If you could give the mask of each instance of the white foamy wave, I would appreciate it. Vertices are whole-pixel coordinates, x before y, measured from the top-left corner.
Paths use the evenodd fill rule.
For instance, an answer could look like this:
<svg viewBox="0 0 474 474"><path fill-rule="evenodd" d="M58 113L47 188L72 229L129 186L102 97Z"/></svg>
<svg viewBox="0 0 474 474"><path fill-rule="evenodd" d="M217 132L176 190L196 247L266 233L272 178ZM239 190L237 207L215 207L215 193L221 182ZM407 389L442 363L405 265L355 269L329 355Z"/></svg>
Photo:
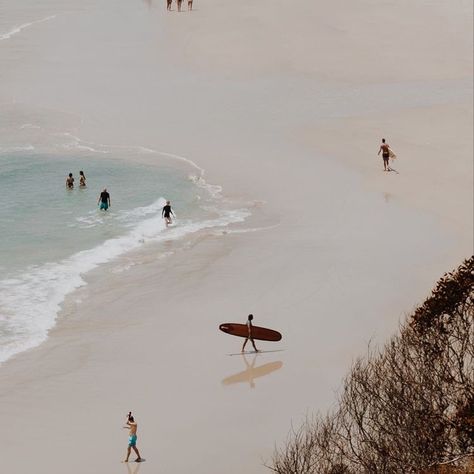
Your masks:
<svg viewBox="0 0 474 474"><path fill-rule="evenodd" d="M120 237L107 240L97 247L79 252L57 263L48 263L31 269L18 277L0 281L0 343L0 363L6 360L15 354L37 346L46 339L49 331L54 325L62 303L68 294L86 284L83 277L92 270L126 253L137 249L146 243L180 238L199 231L216 227L223 227L233 223L243 222L251 213L245 209L229 211L221 211L217 218L201 221L185 221L167 230L160 215L143 220L128 233Z"/></svg>
<svg viewBox="0 0 474 474"><path fill-rule="evenodd" d="M26 151L31 151L35 149L36 148L32 145L27 145L23 146L18 146L4 147L0 147L0 153L10 153Z"/></svg>
<svg viewBox="0 0 474 474"><path fill-rule="evenodd" d="M56 17L56 15L52 15L41 19L26 23L14 27L13 29L6 33L0 35L0 41L9 39L13 36L21 32L22 30L27 28L33 25L47 21L52 19Z"/></svg>
<svg viewBox="0 0 474 474"><path fill-rule="evenodd" d="M153 203L147 206L143 206L135 208L131 210L125 210L120 212L117 217L118 220L127 222L129 221L148 216L151 214L161 213L162 208L166 205L166 198L161 197Z"/></svg>

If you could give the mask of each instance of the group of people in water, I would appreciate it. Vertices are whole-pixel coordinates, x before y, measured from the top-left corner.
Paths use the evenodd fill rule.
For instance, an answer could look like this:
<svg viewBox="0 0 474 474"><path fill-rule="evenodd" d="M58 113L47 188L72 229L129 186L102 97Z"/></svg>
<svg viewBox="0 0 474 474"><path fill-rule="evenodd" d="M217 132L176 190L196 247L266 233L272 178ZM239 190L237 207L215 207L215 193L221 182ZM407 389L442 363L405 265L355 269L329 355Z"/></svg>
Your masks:
<svg viewBox="0 0 474 474"><path fill-rule="evenodd" d="M68 177L66 179L66 188L69 189L73 189L75 180L72 173L69 173ZM79 185L82 189L86 187L86 178L84 173L81 169L81 171L79 171L80 178L79 179Z"/></svg>
<svg viewBox="0 0 474 474"><path fill-rule="evenodd" d="M183 0L176 0L178 12L181 12L182 10L182 6ZM187 0L188 10L189 11L191 11L193 8L193 0ZM170 11L172 10L172 6L173 0L167 0L167 10Z"/></svg>
<svg viewBox="0 0 474 474"><path fill-rule="evenodd" d="M111 201L110 194L107 190L107 188L104 188L99 195L98 199L97 204L100 210L107 211L110 206L111 208ZM171 207L170 201L168 200L165 205L162 209L162 217L165 221L167 227L172 224L172 220L171 216L176 217ZM69 173L66 179L66 188L70 190L74 189L74 185L75 181L73 173ZM84 173L81 169L79 172L79 188L86 188L86 178Z"/></svg>

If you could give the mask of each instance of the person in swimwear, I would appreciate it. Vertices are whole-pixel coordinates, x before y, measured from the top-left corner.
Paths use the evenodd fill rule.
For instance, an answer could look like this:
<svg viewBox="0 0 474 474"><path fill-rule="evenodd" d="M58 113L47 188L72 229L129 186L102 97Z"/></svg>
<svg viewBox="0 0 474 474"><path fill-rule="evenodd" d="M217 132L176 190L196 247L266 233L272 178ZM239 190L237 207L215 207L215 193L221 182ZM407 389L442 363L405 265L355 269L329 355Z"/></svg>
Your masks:
<svg viewBox="0 0 474 474"><path fill-rule="evenodd" d="M68 177L66 179L66 188L71 189L73 189L74 185L74 181L73 174L71 173L69 173Z"/></svg>
<svg viewBox="0 0 474 474"><path fill-rule="evenodd" d="M188 0L188 10L191 11L193 6L193 0Z"/></svg>
<svg viewBox="0 0 474 474"><path fill-rule="evenodd" d="M385 139L383 137L379 150L378 154L379 156L382 151L382 155L384 166L384 171L391 171L389 164L390 152L390 148Z"/></svg>
<svg viewBox="0 0 474 474"><path fill-rule="evenodd" d="M182 12L181 11L182 0L177 0L177 1L178 12Z"/></svg>
<svg viewBox="0 0 474 474"><path fill-rule="evenodd" d="M130 411L127 416L126 426L122 427L125 429L129 429L129 438L126 458L123 462L127 463L129 459L131 453L131 449L133 449L137 456L136 462L140 462L144 459L142 459L138 450L136 446L137 440L137 428L138 426L134 419Z"/></svg>
<svg viewBox="0 0 474 474"><path fill-rule="evenodd" d="M111 205L111 203L110 194L108 193L106 188L104 188L104 189L101 193L98 200L98 206L100 203L100 210L104 210L107 211L107 210Z"/></svg>
<svg viewBox="0 0 474 474"><path fill-rule="evenodd" d="M162 208L162 216L165 220L166 224L166 226L170 225L172 223L171 216L176 217L172 210L170 205L170 201L166 201L166 205Z"/></svg>
<svg viewBox="0 0 474 474"><path fill-rule="evenodd" d="M83 188L86 187L86 178L83 171L81 171L79 172L80 178L79 186Z"/></svg>
<svg viewBox="0 0 474 474"><path fill-rule="evenodd" d="M255 352L259 352L259 350L257 349L252 336L252 325L253 315L249 314L247 322L248 334L243 344L241 351L243 353L248 340L250 340L252 344L255 351Z"/></svg>

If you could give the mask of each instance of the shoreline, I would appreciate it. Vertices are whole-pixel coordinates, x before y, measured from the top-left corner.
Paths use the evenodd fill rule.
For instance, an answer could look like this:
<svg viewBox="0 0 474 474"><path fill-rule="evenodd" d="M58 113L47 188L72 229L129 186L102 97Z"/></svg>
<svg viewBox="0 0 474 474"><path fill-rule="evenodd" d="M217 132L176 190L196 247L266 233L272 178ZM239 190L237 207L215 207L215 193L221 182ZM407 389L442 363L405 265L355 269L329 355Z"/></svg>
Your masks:
<svg viewBox="0 0 474 474"><path fill-rule="evenodd" d="M120 428L126 413L132 410L139 424L139 450L147 461L138 467L141 473L239 474L269 472L262 464L309 412L331 408L336 391L355 357L366 352L368 342L383 343L412 308L423 301L441 274L457 266L472 249L472 221L467 219L472 140L469 128L470 105L459 107L459 94L467 105L473 91L449 91L449 85L471 78L466 11L473 9L467 2L456 11L434 1L433 9L402 4L374 7L366 0L339 10L340 5L307 4L300 11L282 1L257 3L246 0L234 5L231 16L225 1L200 0L194 13L168 16L160 7L122 3L115 9L104 3L43 23L44 28L26 29L9 41L23 40L25 54L6 56L12 63L0 92L1 103L22 97L22 110L40 111L38 121L56 130L62 114L69 114L67 130L91 143L136 143L189 158L205 171L205 180L222 186L223 199L249 204L252 214L245 225L192 236L189 241L165 245L172 256L158 259L153 249L141 251L134 265L121 273L111 273L112 264L87 275L88 285L68 297L48 340L39 347L19 355L0 366L0 402L2 419L10 428L0 438L8 455L3 468L16 474L63 472L70 474L130 474L120 462L126 450L126 432ZM219 332L218 325L225 321L243 321L253 312L256 324L281 331L282 342L258 344L259 349L279 352L229 357L240 349L241 341ZM433 105L435 121L427 111L401 104L402 111L389 118L383 113L398 97L383 98L397 89L407 101L423 88L410 83L414 80L439 83L448 104L441 105L435 86L424 91L422 105ZM385 134L400 157L400 175L380 173L376 154L379 138ZM381 34L387 24L394 32L404 23L404 35L399 42ZM455 149L458 165L450 175L446 152ZM421 155L413 134L432 142ZM424 176L418 173L428 156L433 166ZM439 169L447 179L441 185L432 177ZM267 372L253 379L249 365ZM35 71L35 88L31 88L27 70ZM401 88L384 87L400 78ZM370 95L374 82L381 85L377 94ZM421 27L426 35L416 43Z"/></svg>

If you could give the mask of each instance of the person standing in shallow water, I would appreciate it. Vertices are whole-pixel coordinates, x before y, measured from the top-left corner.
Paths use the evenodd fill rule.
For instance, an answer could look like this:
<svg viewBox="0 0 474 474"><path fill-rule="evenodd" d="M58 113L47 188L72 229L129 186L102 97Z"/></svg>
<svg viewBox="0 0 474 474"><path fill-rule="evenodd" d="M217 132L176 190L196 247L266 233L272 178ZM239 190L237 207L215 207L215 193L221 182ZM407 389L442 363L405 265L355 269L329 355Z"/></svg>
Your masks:
<svg viewBox="0 0 474 474"><path fill-rule="evenodd" d="M390 171L389 161L390 155L390 148L385 139L383 137L378 153L379 156L382 151L382 155L384 166L384 171Z"/></svg>
<svg viewBox="0 0 474 474"><path fill-rule="evenodd" d="M133 449L137 456L136 462L140 462L143 460L141 457L137 447L136 448L137 438L137 430L138 426L134 419L131 412L128 412L126 426L122 427L125 429L129 429L129 438L126 458L124 461L125 463L128 462L131 453L131 449Z"/></svg>
<svg viewBox="0 0 474 474"><path fill-rule="evenodd" d="M243 344L241 351L243 353L245 349L246 343L247 345L248 340L250 340L252 344L255 351L255 352L259 352L255 345L254 340L252 336L252 325L253 315L249 314L247 322L248 334Z"/></svg>
<svg viewBox="0 0 474 474"><path fill-rule="evenodd" d="M188 0L188 10L191 11L193 7L193 0Z"/></svg>
<svg viewBox="0 0 474 474"><path fill-rule="evenodd" d="M71 173L69 173L68 177L66 179L66 188L71 189L74 187L74 181L73 174Z"/></svg>
<svg viewBox="0 0 474 474"><path fill-rule="evenodd" d="M181 11L182 0L177 0L177 4L178 12L182 12Z"/></svg>
<svg viewBox="0 0 474 474"><path fill-rule="evenodd" d="M172 7L172 0L167 0L167 10L170 11L171 11Z"/></svg>
<svg viewBox="0 0 474 474"><path fill-rule="evenodd" d="M106 212L111 205L111 203L110 194L108 193L106 188L104 188L104 189L99 196L98 203L99 206L100 204L100 210L105 210Z"/></svg>
<svg viewBox="0 0 474 474"><path fill-rule="evenodd" d="M170 205L170 201L166 201L166 205L162 208L162 216L165 220L166 226L170 225L172 223L171 216L176 217L172 210Z"/></svg>
<svg viewBox="0 0 474 474"><path fill-rule="evenodd" d="M86 178L83 171L80 171L79 173L80 177L79 186L83 188L86 187Z"/></svg>

